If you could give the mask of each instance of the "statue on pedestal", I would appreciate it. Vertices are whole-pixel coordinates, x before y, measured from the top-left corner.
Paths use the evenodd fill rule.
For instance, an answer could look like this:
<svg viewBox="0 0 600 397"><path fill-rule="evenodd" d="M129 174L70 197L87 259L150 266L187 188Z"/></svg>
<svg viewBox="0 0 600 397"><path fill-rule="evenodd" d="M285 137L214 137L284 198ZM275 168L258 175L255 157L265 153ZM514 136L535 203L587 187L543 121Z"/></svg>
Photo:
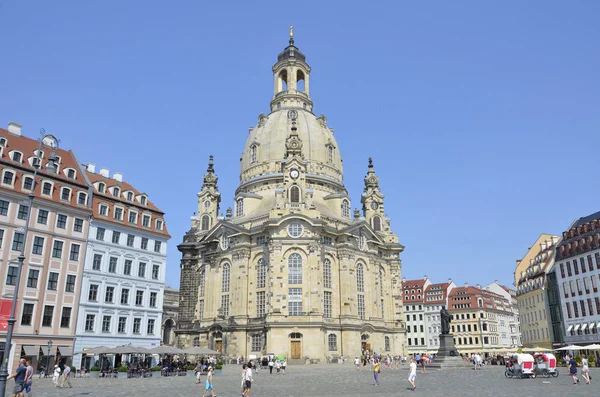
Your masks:
<svg viewBox="0 0 600 397"><path fill-rule="evenodd" d="M446 335L450 333L450 328L451 316L444 306L442 306L442 308L440 312L441 326L441 334Z"/></svg>

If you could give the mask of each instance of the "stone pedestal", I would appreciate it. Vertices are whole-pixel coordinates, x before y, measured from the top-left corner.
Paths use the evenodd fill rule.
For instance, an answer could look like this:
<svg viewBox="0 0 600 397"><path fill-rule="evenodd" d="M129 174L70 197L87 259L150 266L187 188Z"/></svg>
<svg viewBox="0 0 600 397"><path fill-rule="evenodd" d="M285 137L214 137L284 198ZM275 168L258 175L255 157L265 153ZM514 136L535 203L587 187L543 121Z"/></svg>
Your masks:
<svg viewBox="0 0 600 397"><path fill-rule="evenodd" d="M451 334L439 334L440 346L434 363L429 364L427 368L442 369L465 369L472 367L469 363L464 361L460 356L454 344L454 336Z"/></svg>

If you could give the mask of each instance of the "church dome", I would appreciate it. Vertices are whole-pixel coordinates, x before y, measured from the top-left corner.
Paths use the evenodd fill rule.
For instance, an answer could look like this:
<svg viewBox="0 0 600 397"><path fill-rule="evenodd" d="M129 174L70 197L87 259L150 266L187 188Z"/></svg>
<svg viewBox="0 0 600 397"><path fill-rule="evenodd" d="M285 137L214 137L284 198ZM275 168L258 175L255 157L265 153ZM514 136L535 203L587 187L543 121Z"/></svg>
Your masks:
<svg viewBox="0 0 600 397"><path fill-rule="evenodd" d="M241 160L241 183L245 182L260 176L280 173L282 165L285 161L287 149L286 143L294 125L301 147L302 157L307 163L307 172L315 176L321 176L327 179L331 178L337 182L341 183L343 179L342 161L339 149L332 130L327 127L325 115L317 117L309 111L292 107L285 107L266 116L261 114L258 125L251 130L244 149ZM297 115L295 121L291 118Z"/></svg>

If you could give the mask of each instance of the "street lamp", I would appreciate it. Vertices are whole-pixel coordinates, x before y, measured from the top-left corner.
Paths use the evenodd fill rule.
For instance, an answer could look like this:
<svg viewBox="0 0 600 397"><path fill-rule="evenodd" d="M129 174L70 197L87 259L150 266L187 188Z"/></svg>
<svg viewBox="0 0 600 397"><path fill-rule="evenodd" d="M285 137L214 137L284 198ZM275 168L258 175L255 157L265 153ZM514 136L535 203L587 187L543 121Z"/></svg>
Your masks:
<svg viewBox="0 0 600 397"><path fill-rule="evenodd" d="M8 325L5 343L5 348L8 352L0 368L0 397L5 397L6 386L8 375L8 358L10 355L14 325L16 321L15 316L16 307L19 291L22 269L25 259L25 249L27 242L27 236L29 228L30 216L32 211L33 201L35 196L36 180L38 171L42 166L44 160L42 156L44 147L50 147L51 151L45 171L48 173L57 173L56 156L55 151L58 147L59 140L51 134L47 134L44 129L40 129L41 136L39 140L40 144L39 148L35 155L33 162L34 171L32 188L29 197L28 203L29 205L23 231L23 242L18 259L18 267L13 295L10 317L8 320ZM51 341L49 341L49 348L51 345Z"/></svg>
<svg viewBox="0 0 600 397"><path fill-rule="evenodd" d="M49 376L50 366L50 360L52 344L52 340L49 340L47 343L48 347L47 362L47 368L46 372L45 377L48 377Z"/></svg>

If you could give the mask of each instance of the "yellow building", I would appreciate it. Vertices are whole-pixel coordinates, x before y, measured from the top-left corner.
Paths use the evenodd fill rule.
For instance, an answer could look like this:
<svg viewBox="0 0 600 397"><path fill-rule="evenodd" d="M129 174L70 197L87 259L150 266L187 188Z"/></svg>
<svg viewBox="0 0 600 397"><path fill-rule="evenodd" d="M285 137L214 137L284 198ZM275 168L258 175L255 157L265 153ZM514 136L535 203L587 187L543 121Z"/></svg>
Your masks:
<svg viewBox="0 0 600 397"><path fill-rule="evenodd" d="M229 207L224 218L219 217L221 197L218 187L212 157L198 199L198 213L179 248L182 253L179 314L176 332L179 346L200 346L220 350L227 356L274 353L284 355L294 360L321 362L341 356L359 356L363 350L400 354L405 348L400 254L403 250L385 214L385 203L373 165L370 159L361 200L362 211L351 211L350 198L343 182L342 156L338 144L325 116L315 116L309 89L311 69L290 36L290 41L273 67L274 91L269 114L259 114L257 125L251 129L241 157L240 182L234 197L235 212Z"/></svg>

